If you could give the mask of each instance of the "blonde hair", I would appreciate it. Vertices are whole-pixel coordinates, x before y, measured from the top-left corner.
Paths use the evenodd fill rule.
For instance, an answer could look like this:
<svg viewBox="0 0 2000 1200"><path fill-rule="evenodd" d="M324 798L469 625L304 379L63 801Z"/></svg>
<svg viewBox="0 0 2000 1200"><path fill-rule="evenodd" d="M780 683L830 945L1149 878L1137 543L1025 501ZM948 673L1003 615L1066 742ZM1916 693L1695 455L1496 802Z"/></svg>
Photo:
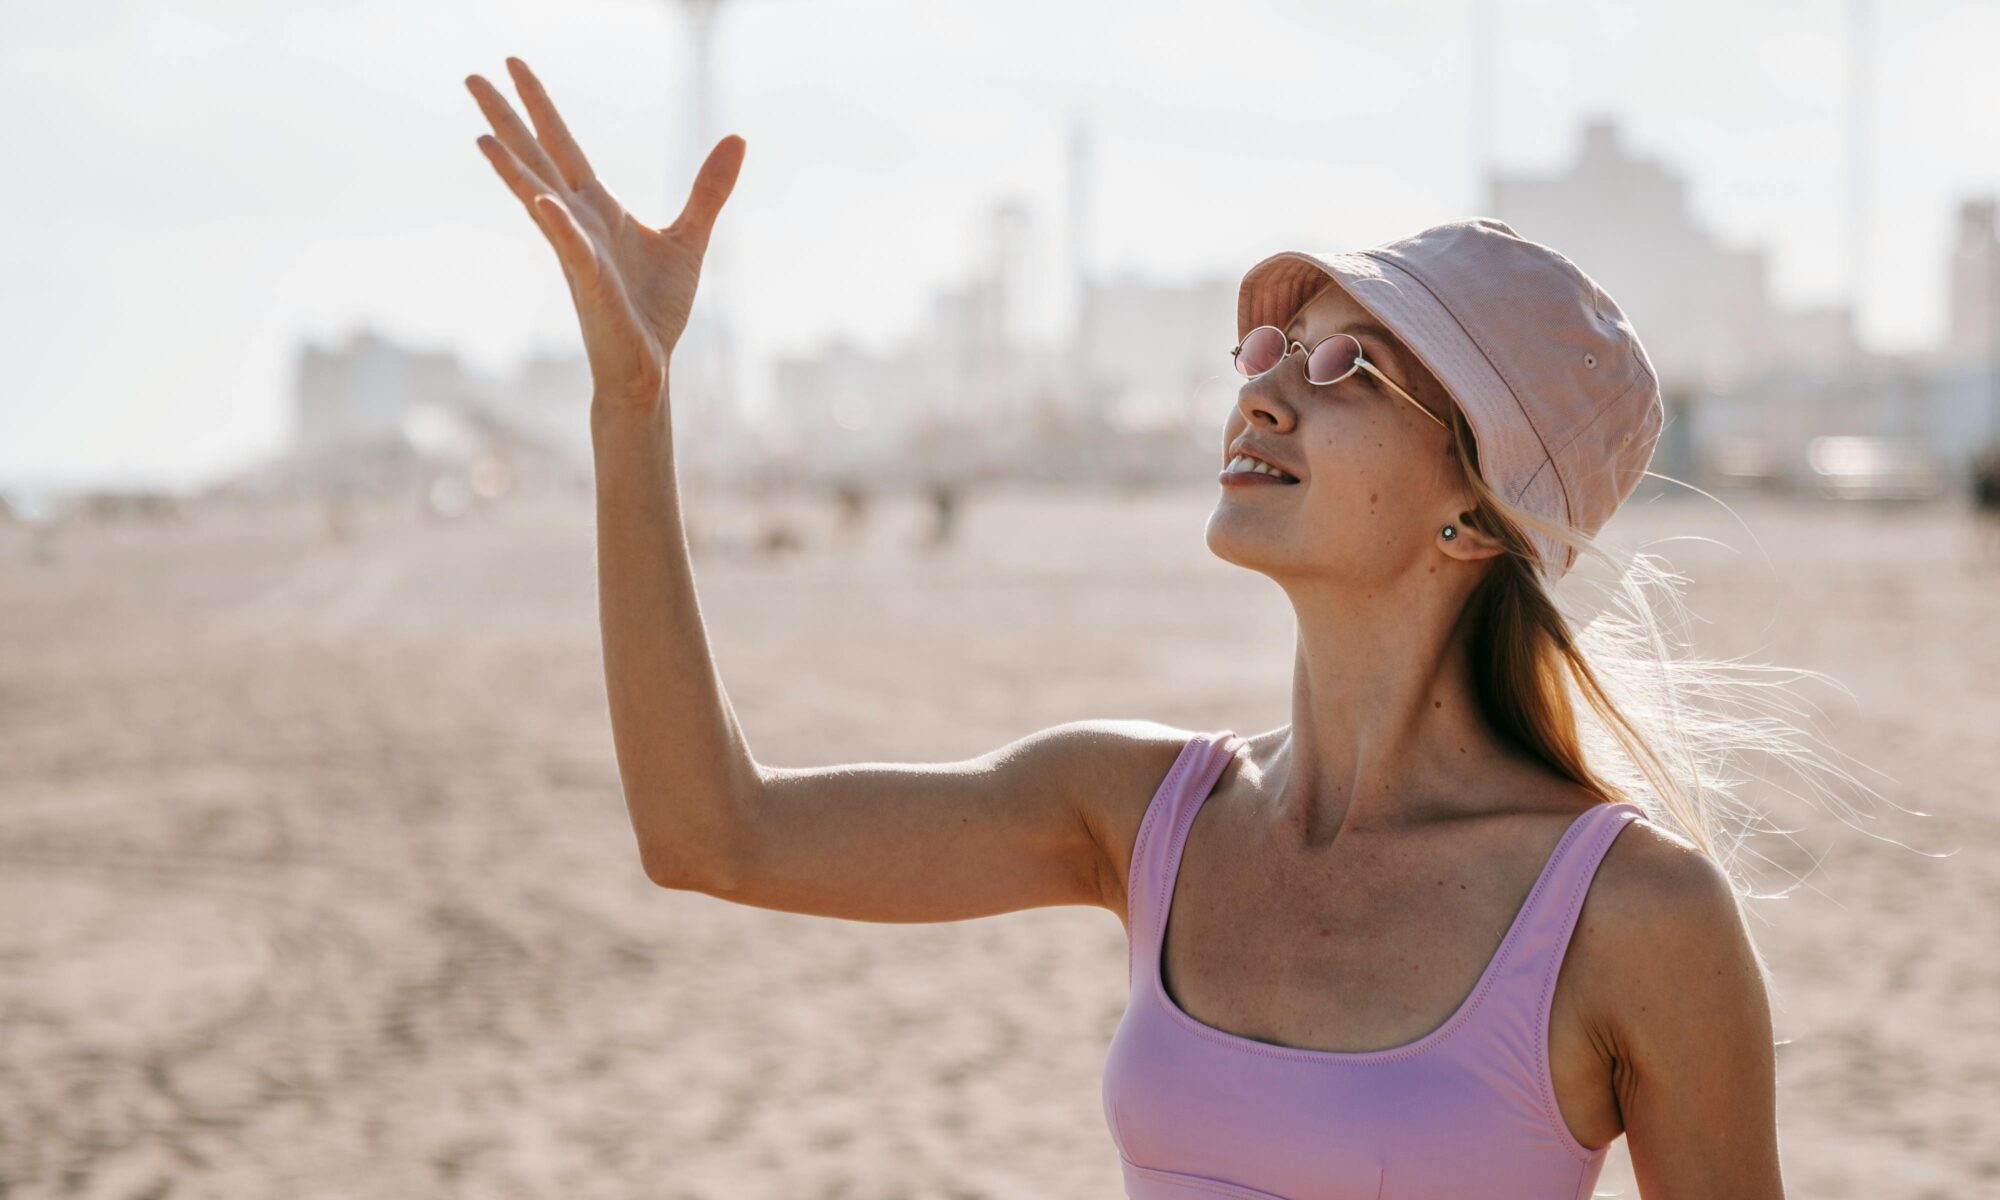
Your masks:
<svg viewBox="0 0 2000 1200"><path fill-rule="evenodd" d="M1693 655L1685 634L1687 612L1679 588L1687 581L1655 556L1639 551L1622 563L1589 535L1516 507L1494 491L1480 474L1475 437L1455 404L1450 425L1464 475L1477 500L1469 522L1507 547L1466 602L1469 650L1478 700L1493 726L1567 778L1613 801L1627 801L1644 809L1650 821L1688 840L1721 869L1739 900L1783 897L1804 880L1773 894L1753 891L1740 865L1744 854L1771 862L1749 844L1752 833L1792 833L1767 824L1738 791L1747 778L1774 785L1796 798L1851 813L1839 784L1881 798L1839 763L1853 760L1822 738L1792 685L1814 679L1853 694L1821 671ZM1537 531L1606 568L1615 581L1601 611L1578 630L1557 606L1528 530ZM1768 760L1791 768L1797 788L1755 773L1753 767ZM1767 988L1772 982L1764 955L1755 951Z"/></svg>

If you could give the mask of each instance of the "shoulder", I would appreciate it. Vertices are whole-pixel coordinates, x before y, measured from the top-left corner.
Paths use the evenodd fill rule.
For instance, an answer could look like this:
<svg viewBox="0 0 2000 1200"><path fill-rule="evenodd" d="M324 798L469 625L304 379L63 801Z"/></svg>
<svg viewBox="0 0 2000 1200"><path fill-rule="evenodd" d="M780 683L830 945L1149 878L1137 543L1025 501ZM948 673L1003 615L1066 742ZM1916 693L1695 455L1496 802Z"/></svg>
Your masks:
<svg viewBox="0 0 2000 1200"><path fill-rule="evenodd" d="M1609 846L1588 892L1573 935L1576 954L1589 964L1585 986L1587 1005L1608 1042L1624 1048L1627 1059L1665 1055L1725 1023L1769 1035L1763 975L1735 888L1723 867L1686 837L1643 818L1630 821Z"/></svg>
<svg viewBox="0 0 2000 1200"><path fill-rule="evenodd" d="M1671 933L1681 936L1723 933L1738 922L1736 894L1728 875L1714 859L1682 835L1643 817L1629 821L1606 851L1589 892L1589 902L1596 905L1598 915L1632 931L1654 936Z"/></svg>
<svg viewBox="0 0 2000 1200"><path fill-rule="evenodd" d="M1186 729L1151 720L1102 718L1067 722L1041 731L1023 742L1052 765L1054 777L1063 779L1078 812L1098 846L1100 895L1103 906L1123 915L1126 880L1132 849L1148 804L1189 740L1204 731Z"/></svg>
<svg viewBox="0 0 2000 1200"><path fill-rule="evenodd" d="M1593 1041L1609 1059L1611 1083L1635 1171L1649 1191L1655 1183L1678 1195L1779 1194L1775 1099L1775 1041L1765 975L1746 928L1735 890L1722 867L1684 838L1642 820L1630 822L1611 846L1586 901L1576 934L1584 941L1587 993L1582 1010Z"/></svg>
<svg viewBox="0 0 2000 1200"><path fill-rule="evenodd" d="M1093 821L1116 810L1116 795L1152 775L1155 783L1170 767L1186 743L1198 733L1149 720L1102 718L1067 722L1042 729L1010 745L1004 752L1034 759L1038 774L1071 791L1085 816Z"/></svg>

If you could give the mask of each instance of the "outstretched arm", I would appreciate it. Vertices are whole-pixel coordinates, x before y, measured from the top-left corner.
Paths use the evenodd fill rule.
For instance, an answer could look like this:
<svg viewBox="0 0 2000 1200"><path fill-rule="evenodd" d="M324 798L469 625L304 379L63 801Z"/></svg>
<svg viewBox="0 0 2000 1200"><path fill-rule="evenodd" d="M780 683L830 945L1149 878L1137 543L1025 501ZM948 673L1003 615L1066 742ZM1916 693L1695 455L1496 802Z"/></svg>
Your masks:
<svg viewBox="0 0 2000 1200"><path fill-rule="evenodd" d="M531 133L496 89L476 74L465 81L496 132L479 146L553 246L575 303L594 381L590 419L596 469L600 621L610 710L621 781L645 871L662 886L699 890L745 904L880 922L950 920L1046 905L1104 903L1108 864L1094 798L1152 784L1164 744L1157 730L1121 722L1079 722L1044 730L962 763L857 763L818 768L767 768L754 761L718 675L700 615L675 483L667 367L671 351L685 328L710 230L742 164L744 140L727 136L708 154L679 220L657 230L635 220L601 183L525 62L507 61L535 129Z"/></svg>
<svg viewBox="0 0 2000 1200"><path fill-rule="evenodd" d="M540 83L518 57L507 63L535 129L531 133L497 89L477 74L465 82L495 132L477 139L482 152L555 249L576 309L593 380L590 422L596 466L599 608L610 715L620 776L644 869L654 881L689 886L727 886L741 858L744 814L759 790L759 774L716 671L698 608L675 482L668 384L668 360L687 323L712 226L738 175L746 143L734 135L721 139L702 165L680 217L663 229L643 225L602 185Z"/></svg>

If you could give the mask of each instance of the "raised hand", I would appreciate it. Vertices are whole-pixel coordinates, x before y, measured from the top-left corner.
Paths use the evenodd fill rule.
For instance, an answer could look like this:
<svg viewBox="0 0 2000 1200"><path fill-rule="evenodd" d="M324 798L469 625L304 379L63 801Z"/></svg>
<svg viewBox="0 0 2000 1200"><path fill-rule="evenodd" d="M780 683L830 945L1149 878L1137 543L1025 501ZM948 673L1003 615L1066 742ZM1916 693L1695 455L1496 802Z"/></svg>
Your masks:
<svg viewBox="0 0 2000 1200"><path fill-rule="evenodd" d="M503 95L481 75L469 75L464 81L495 131L476 140L502 180L527 209L557 253L575 305L593 379L593 403L615 409L652 409L664 398L670 354L685 329L713 225L739 174L746 142L734 133L721 139L702 163L682 212L671 225L655 229L642 223L600 182L539 81L520 58L505 60L535 128L531 134Z"/></svg>

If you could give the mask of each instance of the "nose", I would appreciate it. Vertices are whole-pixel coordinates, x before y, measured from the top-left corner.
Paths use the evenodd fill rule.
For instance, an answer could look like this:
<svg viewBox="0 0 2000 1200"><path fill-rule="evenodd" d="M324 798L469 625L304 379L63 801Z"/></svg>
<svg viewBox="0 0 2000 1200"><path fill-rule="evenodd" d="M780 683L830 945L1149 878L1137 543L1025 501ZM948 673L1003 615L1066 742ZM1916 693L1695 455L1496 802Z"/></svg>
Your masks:
<svg viewBox="0 0 2000 1200"><path fill-rule="evenodd" d="M1282 394L1281 378L1287 371L1296 369L1288 357L1258 378L1245 381L1239 389L1237 407L1244 419L1251 424L1282 431L1289 430L1296 421L1296 412L1292 405Z"/></svg>

